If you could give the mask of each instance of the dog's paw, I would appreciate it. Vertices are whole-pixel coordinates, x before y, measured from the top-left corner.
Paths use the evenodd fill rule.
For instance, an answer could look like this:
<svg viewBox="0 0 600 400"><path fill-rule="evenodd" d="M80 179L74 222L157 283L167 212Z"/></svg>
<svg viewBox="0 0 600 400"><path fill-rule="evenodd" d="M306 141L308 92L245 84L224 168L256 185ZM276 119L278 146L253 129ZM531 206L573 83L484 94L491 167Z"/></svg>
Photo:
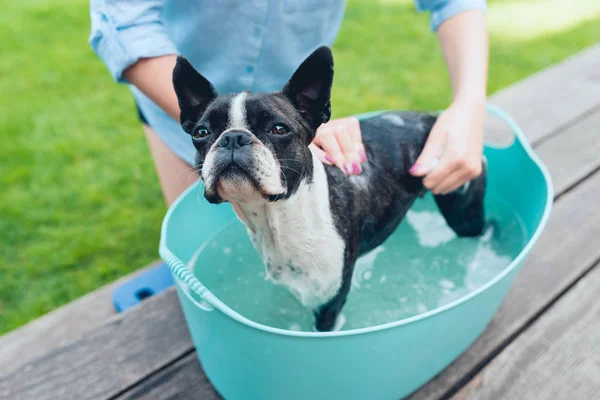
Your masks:
<svg viewBox="0 0 600 400"><path fill-rule="evenodd" d="M313 332L321 332L340 331L346 323L346 318L344 314L340 313L336 319L328 318L317 318L315 326L313 326Z"/></svg>

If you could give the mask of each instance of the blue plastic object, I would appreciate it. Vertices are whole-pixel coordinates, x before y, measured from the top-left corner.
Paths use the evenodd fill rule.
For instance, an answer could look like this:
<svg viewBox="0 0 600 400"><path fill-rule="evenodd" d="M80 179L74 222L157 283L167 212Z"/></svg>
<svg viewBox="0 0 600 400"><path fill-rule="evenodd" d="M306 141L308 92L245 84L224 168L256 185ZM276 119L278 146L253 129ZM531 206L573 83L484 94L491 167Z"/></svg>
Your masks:
<svg viewBox="0 0 600 400"><path fill-rule="evenodd" d="M117 312L122 312L138 304L145 299L165 290L174 284L173 277L168 266L162 262L160 265L153 267L123 284L113 291L112 297L114 306Z"/></svg>
<svg viewBox="0 0 600 400"><path fill-rule="evenodd" d="M469 294L448 304L410 318L367 328L334 332L301 332L278 329L253 322L231 309L202 284L186 266L196 249L216 231L236 216L228 205L215 206L198 198L199 182L183 193L167 212L162 226L160 253L173 272L180 302L200 361L207 376L218 392L227 400L280 399L398 399L410 394L446 367L473 343L492 319L528 254L544 228L551 210L553 193L550 177L545 167L534 153L516 123L499 109L488 105L488 112L504 120L518 138L507 148L485 146L485 152L488 162L488 190L508 203L522 221L526 229L527 243L511 263L493 279Z"/></svg>

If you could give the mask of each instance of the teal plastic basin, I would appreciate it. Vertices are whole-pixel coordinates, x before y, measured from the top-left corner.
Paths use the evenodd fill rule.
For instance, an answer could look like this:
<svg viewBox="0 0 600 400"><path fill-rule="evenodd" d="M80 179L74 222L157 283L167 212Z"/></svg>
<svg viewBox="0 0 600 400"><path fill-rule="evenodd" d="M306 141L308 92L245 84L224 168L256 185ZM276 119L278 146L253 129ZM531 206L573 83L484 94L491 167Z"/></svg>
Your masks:
<svg viewBox="0 0 600 400"><path fill-rule="evenodd" d="M517 137L509 147L499 148L486 145L485 152L489 165L488 191L499 193L521 219L527 230L527 245L500 274L475 291L451 303L416 316L391 323L362 329L333 332L300 332L277 329L250 321L227 306L196 279L186 266L195 251L212 233L236 217L228 205L214 206L199 197L200 182L189 188L169 209L162 225L160 255L172 270L179 298L197 354L207 376L218 392L227 400L278 399L399 399L413 392L447 366L473 343L492 319L528 254L544 228L551 209L553 193L550 177L545 167L534 153L516 123L499 109L488 105L488 112L504 120Z"/></svg>

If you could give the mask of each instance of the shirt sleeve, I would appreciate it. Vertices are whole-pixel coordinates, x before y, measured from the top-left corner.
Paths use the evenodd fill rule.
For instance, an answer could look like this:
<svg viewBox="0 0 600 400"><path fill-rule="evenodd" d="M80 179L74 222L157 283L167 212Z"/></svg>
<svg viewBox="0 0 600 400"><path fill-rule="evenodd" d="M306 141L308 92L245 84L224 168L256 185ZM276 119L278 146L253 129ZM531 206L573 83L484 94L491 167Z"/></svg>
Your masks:
<svg viewBox="0 0 600 400"><path fill-rule="evenodd" d="M416 7L419 12L428 11L430 14L430 27L432 31L436 32L441 24L449 18L463 11L470 10L480 10L485 12L487 8L486 0L415 0Z"/></svg>
<svg viewBox="0 0 600 400"><path fill-rule="evenodd" d="M89 38L89 44L97 55L101 58L108 68L114 80L121 83L127 82L123 75L125 69L140 59L178 53L177 49L166 33L161 17L164 0L90 0L91 32Z"/></svg>

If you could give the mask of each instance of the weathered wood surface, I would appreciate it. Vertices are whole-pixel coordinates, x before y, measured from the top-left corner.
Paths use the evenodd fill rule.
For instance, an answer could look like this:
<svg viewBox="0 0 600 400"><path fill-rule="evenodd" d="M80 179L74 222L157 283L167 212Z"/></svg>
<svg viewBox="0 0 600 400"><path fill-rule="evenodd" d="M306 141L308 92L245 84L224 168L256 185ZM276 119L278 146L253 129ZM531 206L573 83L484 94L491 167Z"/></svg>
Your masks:
<svg viewBox="0 0 600 400"><path fill-rule="evenodd" d="M538 97L522 114L502 103L512 104L508 92L513 91L516 98L522 96L520 85L514 86L494 97L495 103L508 110L524 128L529 139L541 143L537 150L551 171L559 171L555 182L558 195L569 189L557 202L547 229L532 253L500 311L489 328L476 344L450 367L416 393L413 398L439 398L460 387L492 357L525 328L593 264L600 254L596 239L600 234L600 220L595 211L600 195L594 188L600 187L600 175L596 174L576 187L570 188L599 167L598 161L591 152L582 157L573 146L573 151L563 152L564 148L572 145L567 134L569 126L579 136L574 124L583 126L589 118L597 118L594 112L598 100L588 91L597 89L598 73L593 71L589 55L599 54L600 46L595 46L557 66L541 73L554 81L562 80L563 93L554 93L552 102L559 111L549 112L547 106L537 106L549 98L542 89L537 90ZM191 342L173 290L148 300L138 307L114 318L106 325L69 345L55 350L33 362L18 368L12 374L0 378L0 399L99 399L134 393L136 384L154 382L155 393L167 393L168 380L162 374L180 367L179 374L192 373L197 381L203 379L198 365L194 365ZM598 137L586 127L588 133L578 138L579 146L590 148L597 145ZM581 89L586 100L584 105L573 107L569 92L574 88ZM553 124L528 126L528 121L545 119L552 113ZM587 89L580 88L581 83L567 83L571 80L585 80ZM180 382L179 393L185 393L185 382ZM523 84L533 85L528 78ZM206 396L215 394L207 391Z"/></svg>
<svg viewBox="0 0 600 400"><path fill-rule="evenodd" d="M116 316L97 329L91 331L67 345L55 349L6 375L0 377L0 400L29 400L33 399L64 400L107 399L119 394L141 379L168 365L191 350L192 346L188 331L174 289L145 300L137 307Z"/></svg>
<svg viewBox="0 0 600 400"><path fill-rule="evenodd" d="M154 267L163 261L159 260L128 275L57 309L23 326L0 337L0 374L6 374L19 365L26 363L34 358L39 356L54 348L65 344L74 340L84 333L105 323L107 319L116 314L112 301L111 294L115 288L150 268Z"/></svg>
<svg viewBox="0 0 600 400"><path fill-rule="evenodd" d="M570 186L586 177L600 167L600 109L594 113L589 114L549 140L536 147L535 151L545 163L552 177L556 193L562 193Z"/></svg>
<svg viewBox="0 0 600 400"><path fill-rule="evenodd" d="M599 399L600 395L600 269L598 264L594 269L562 298L534 324L529 328L526 334L520 336L455 396L453 400L471 399L552 400L560 399L579 400Z"/></svg>
<svg viewBox="0 0 600 400"><path fill-rule="evenodd" d="M223 398L215 391L210 383L207 379L198 360L195 352L192 352L163 370L159 373L150 377L115 399L116 400L219 400Z"/></svg>
<svg viewBox="0 0 600 400"><path fill-rule="evenodd" d="M597 64L600 59L600 43L584 50L525 79L505 88L491 96L490 102L499 106L516 120L531 142L535 144L564 129L585 115L597 110L600 106L600 69Z"/></svg>

